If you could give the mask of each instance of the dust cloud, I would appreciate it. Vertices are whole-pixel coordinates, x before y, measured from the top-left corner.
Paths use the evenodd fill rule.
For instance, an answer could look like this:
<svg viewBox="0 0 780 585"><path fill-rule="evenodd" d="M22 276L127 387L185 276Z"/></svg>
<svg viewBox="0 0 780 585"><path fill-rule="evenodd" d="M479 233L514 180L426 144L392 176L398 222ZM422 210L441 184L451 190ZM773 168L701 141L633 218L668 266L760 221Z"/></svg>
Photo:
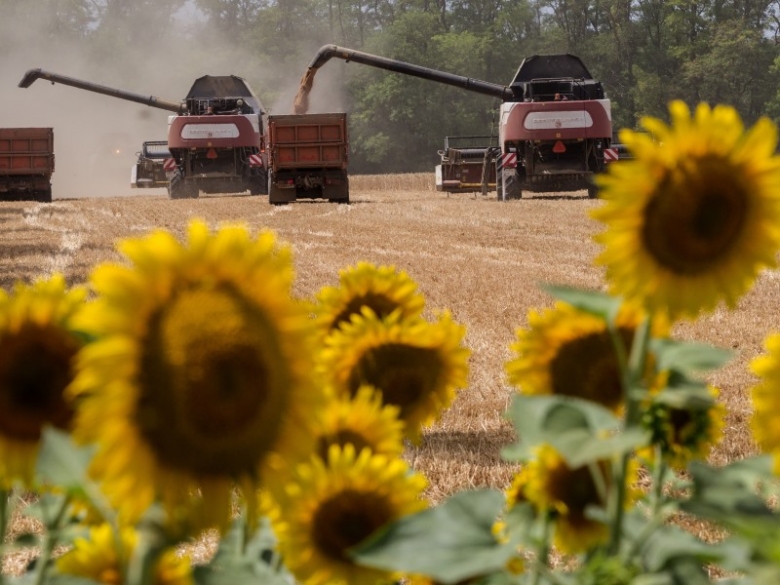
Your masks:
<svg viewBox="0 0 780 585"><path fill-rule="evenodd" d="M183 100L195 79L205 75L236 75L244 78L263 101L263 89L271 89L272 107L265 113L292 114L299 76L289 64L274 64L273 60L238 46L233 39L211 35L206 22L196 17L170 20L166 26L147 20L161 17L140 10L131 18L125 18L109 38L92 39L68 29L67 19L60 14L51 14L51 4L14 0L0 5L0 127L50 127L54 129L55 171L52 177L53 199L138 195L165 195L165 189L134 189L129 186L131 171L144 140L167 140L168 111L40 79L25 89L17 86L27 70L38 69L146 96L153 96L172 101ZM324 75L318 76L318 89L311 101L311 111L344 111L343 76ZM299 55L302 70L317 50L318 45ZM209 43L197 42L207 37Z"/></svg>
<svg viewBox="0 0 780 585"><path fill-rule="evenodd" d="M45 6L25 2L30 9L30 14L13 18L0 18L0 38L5 38L0 66L0 127L52 127L54 132L55 169L52 179L52 194L55 199L161 193L159 189L130 189L130 173L143 140L165 140L167 135L167 113L161 110L59 84L54 85L39 79L26 89L17 86L27 70L40 68L47 71L116 88L152 95L153 82L125 74L137 68L127 66L114 56L101 62L85 49L85 41L54 36L50 28L51 22L36 12Z"/></svg>

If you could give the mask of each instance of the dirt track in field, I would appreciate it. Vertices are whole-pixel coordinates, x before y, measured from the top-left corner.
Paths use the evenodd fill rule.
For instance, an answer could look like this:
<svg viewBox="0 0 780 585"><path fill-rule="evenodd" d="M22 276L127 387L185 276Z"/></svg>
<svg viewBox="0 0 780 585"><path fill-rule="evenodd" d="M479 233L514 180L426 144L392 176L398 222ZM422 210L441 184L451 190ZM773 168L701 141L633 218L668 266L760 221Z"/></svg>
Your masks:
<svg viewBox="0 0 780 585"><path fill-rule="evenodd" d="M440 422L426 433L423 444L406 455L431 480L429 495L433 501L464 488L484 486L505 487L514 468L499 461L500 447L513 439L509 425L501 418L512 393L502 373L516 327L524 326L529 308L549 306L552 301L537 284L556 283L597 289L603 287L603 272L591 263L598 250L591 237L600 228L587 214L599 202L587 199L585 192L530 197L509 203L496 202L495 195L447 194L416 186L414 190L371 189L371 183L354 177L351 206L304 200L282 208L269 205L266 197L234 196L204 196L196 200L169 201L164 195L61 200L46 205L32 202L0 202L0 285L8 291L16 280L27 281L61 271L72 285L85 282L92 267L99 262L122 260L113 247L118 238L141 235L158 226L182 236L190 218L199 217L214 225L224 222L243 222L253 230L270 229L293 247L297 274L295 293L309 297L322 286L336 284L340 269L365 260L406 270L426 296L429 317L435 309L449 309L457 321L467 326L466 343L472 351L469 384ZM677 335L735 349L738 357L710 380L721 389L729 414L725 440L712 459L717 463L740 458L753 451L747 424L750 408L746 390L754 381L746 366L760 351L766 333L780 329L780 271L765 272L736 312L719 311L696 323L677 326Z"/></svg>

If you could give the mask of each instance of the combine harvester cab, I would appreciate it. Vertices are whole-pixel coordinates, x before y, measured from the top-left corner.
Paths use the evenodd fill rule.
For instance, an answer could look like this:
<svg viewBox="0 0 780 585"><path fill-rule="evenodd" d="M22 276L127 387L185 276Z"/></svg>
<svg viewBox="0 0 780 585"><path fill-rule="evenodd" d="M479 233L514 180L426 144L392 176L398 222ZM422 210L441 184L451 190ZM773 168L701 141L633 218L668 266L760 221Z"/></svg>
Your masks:
<svg viewBox="0 0 780 585"><path fill-rule="evenodd" d="M113 88L33 68L26 73L19 86L25 88L40 79L126 100L173 112L168 118L168 133L167 146L175 165L168 182L169 197L173 199L196 198L201 191L208 193L239 193L247 191L254 195L267 193L267 163L264 134L264 108L247 83L238 76L202 76L195 81L183 102L171 101Z"/></svg>
<svg viewBox="0 0 780 585"><path fill-rule="evenodd" d="M498 200L520 199L524 190L538 192L587 190L589 198L598 194L592 177L604 169L604 151L610 147L612 132L610 101L606 97L601 83L593 78L580 59L573 55L538 55L525 59L521 64L510 86L504 86L332 45L324 45L315 56L304 78L311 85L315 72L333 57L449 85L502 100L498 133L500 152L496 160Z"/></svg>

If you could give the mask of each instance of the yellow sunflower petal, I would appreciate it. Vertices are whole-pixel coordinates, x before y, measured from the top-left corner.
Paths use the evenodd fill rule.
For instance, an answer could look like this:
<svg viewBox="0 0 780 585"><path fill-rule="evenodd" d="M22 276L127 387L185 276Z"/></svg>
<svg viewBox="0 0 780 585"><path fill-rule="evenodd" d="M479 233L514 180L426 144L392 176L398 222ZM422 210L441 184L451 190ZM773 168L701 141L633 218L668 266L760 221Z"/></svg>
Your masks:
<svg viewBox="0 0 780 585"><path fill-rule="evenodd" d="M620 363L606 322L602 319L559 301L554 307L541 312L533 311L528 316L529 329L518 329L516 341L510 347L517 356L507 362L505 367L510 383L518 387L521 393L531 395L553 395L571 396L596 402L616 412L622 411L624 402ZM645 317L644 313L636 308L623 303L616 319L616 327L627 353L631 347L635 332ZM669 324L661 314L653 318L651 330L654 337L668 336Z"/></svg>
<svg viewBox="0 0 780 585"><path fill-rule="evenodd" d="M762 268L776 266L776 254L780 246L780 160L775 154L777 131L768 120L762 120L746 131L734 108L720 105L713 108L701 103L692 114L683 101L670 103L670 125L653 118L642 119L642 125L652 133L654 140L628 132L621 134L634 154L634 160L613 167L598 179L604 204L591 214L606 227L595 239L604 246L596 262L604 266L612 291L651 310L666 309L672 318L694 317L701 311L711 310L721 301L732 307L749 288Z"/></svg>
<svg viewBox="0 0 780 585"><path fill-rule="evenodd" d="M34 466L42 430L45 425L52 425L64 430L70 430L73 416L73 409L64 391L73 379L78 352L84 345L74 324L79 311L83 309L86 292L83 288L67 289L63 276L57 275L50 279L38 281L29 286L19 282L11 295L4 292L0 295L0 485L8 487L17 480L28 488L32 486Z"/></svg>
<svg viewBox="0 0 780 585"><path fill-rule="evenodd" d="M348 550L362 542L382 527L425 508L426 504L421 496L427 482L422 476L411 471L403 460L375 454L364 448L358 455L350 444L343 448L332 445L327 463L316 457L298 467L295 480L288 485L285 496L278 502L282 512L271 515L280 549L288 567L298 580L305 585L371 585L399 578L396 574L355 564L348 555Z"/></svg>
<svg viewBox="0 0 780 585"><path fill-rule="evenodd" d="M360 315L362 308L367 307L382 319L398 309L403 317L413 318L420 315L424 307L424 297L418 292L416 284L407 273L390 266L379 266L366 262L360 262L355 266L342 270L339 275L339 285L324 287L317 294L315 308L318 324L325 334L350 320L353 315Z"/></svg>
<svg viewBox="0 0 780 585"><path fill-rule="evenodd" d="M526 498L541 512L550 513L554 524L553 542L562 552L573 554L586 551L606 541L610 535L608 526L587 516L585 512L588 506L605 507L614 484L612 480L611 463L608 459L599 461L592 465L571 469L562 457L551 445L540 445L536 450L535 457L526 463L519 487ZM626 507L631 506L637 499L638 491L633 488L638 477L638 466L633 460L628 468L626 482L627 488ZM593 476L600 473L600 479ZM599 483L606 491L599 489Z"/></svg>
<svg viewBox="0 0 780 585"><path fill-rule="evenodd" d="M127 522L134 521L156 499L164 503L172 521L192 524L192 531L216 524L224 528L230 523L230 496L235 485L258 485L275 481L270 462L302 460L312 449L311 413L318 409L323 397L312 385L312 327L304 305L291 297L292 259L287 246L280 246L269 232L252 239L244 226L226 226L211 234L203 223L195 220L189 227L187 243L182 244L166 232L155 232L142 239L124 241L120 246L133 262L126 268L111 265L97 269L92 283L98 297L83 313L80 324L99 339L81 355L78 374L69 391L80 401L75 434L80 440L99 444L91 469ZM200 489L221 504L206 510L197 494Z"/></svg>
<svg viewBox="0 0 780 585"><path fill-rule="evenodd" d="M362 313L328 336L320 356L318 370L337 391L353 396L363 384L371 385L381 391L383 403L397 406L400 410L399 416L405 422L407 436L413 440L419 439L422 427L433 423L452 402L458 389L465 387L467 380L469 351L461 345L466 329L452 321L449 313L443 313L435 323L429 323L421 318L403 319L398 311L381 320L370 309L364 308Z"/></svg>

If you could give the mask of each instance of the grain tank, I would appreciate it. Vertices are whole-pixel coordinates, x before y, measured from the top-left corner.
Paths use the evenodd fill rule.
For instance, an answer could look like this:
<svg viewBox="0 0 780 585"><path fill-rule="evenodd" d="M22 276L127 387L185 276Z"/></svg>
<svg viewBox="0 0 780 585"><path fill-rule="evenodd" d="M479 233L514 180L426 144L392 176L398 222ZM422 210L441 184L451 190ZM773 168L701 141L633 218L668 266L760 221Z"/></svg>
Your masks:
<svg viewBox="0 0 780 585"><path fill-rule="evenodd" d="M197 198L200 191L207 193L237 193L247 191L254 195L267 193L267 163L264 138L264 108L245 80L236 76L204 76L196 79L184 101L172 101L109 87L33 68L26 73L19 86L25 88L40 79L126 100L169 111L167 145L175 164L168 186L170 199Z"/></svg>
<svg viewBox="0 0 780 585"><path fill-rule="evenodd" d="M533 192L570 191L586 189L590 198L598 194L592 178L604 169L604 150L610 147L612 134L611 107L600 81L595 80L579 58L571 54L537 55L523 59L510 85L505 86L331 45L324 45L311 62L305 79L312 79L315 71L333 57L442 83L502 100L498 130L500 154L496 157L497 191L499 200L519 199L524 191Z"/></svg>

